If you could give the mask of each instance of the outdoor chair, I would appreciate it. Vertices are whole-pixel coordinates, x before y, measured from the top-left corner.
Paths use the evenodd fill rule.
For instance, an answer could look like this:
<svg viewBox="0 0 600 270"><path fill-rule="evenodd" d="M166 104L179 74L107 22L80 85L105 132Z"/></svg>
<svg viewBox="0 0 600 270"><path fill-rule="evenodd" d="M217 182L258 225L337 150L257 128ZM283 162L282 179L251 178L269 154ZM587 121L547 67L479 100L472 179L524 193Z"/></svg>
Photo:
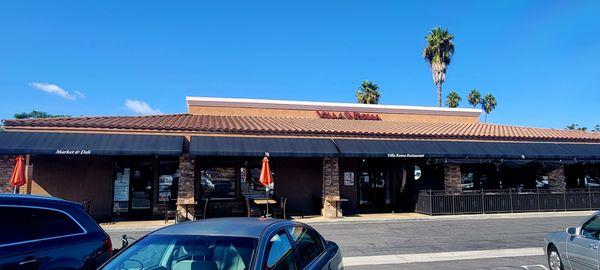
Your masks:
<svg viewBox="0 0 600 270"><path fill-rule="evenodd" d="M82 202L82 203L84 207L84 211L88 214L90 214L91 200L86 200Z"/></svg>
<svg viewBox="0 0 600 270"><path fill-rule="evenodd" d="M202 198L198 204L195 209L195 218L196 220L200 218L205 219L206 219L210 198L206 197L207 198Z"/></svg>
<svg viewBox="0 0 600 270"><path fill-rule="evenodd" d="M252 216L258 217L262 216L262 212L260 208L254 206L252 202L251 203L251 199L246 197L245 199L247 211L247 216L250 217L254 217Z"/></svg>
<svg viewBox="0 0 600 270"><path fill-rule="evenodd" d="M167 221L171 218L173 218L175 219L175 223L177 223L177 218L178 212L176 209L174 210L169 207L169 203L168 200L164 200L163 203L165 218L165 224L169 222Z"/></svg>
<svg viewBox="0 0 600 270"><path fill-rule="evenodd" d="M273 215L276 219L278 216L284 218L282 219L287 219L286 213L286 209L287 197L283 196L279 198L278 203L279 204L274 205L272 209Z"/></svg>

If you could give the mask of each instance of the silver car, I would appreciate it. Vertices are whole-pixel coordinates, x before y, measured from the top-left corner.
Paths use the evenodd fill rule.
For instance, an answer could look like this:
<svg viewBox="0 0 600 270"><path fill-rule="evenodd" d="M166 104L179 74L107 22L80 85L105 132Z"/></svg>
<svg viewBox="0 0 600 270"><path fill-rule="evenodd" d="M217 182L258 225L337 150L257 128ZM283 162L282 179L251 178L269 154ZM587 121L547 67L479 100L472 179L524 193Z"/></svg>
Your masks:
<svg viewBox="0 0 600 270"><path fill-rule="evenodd" d="M570 269L582 270L591 269L600 269L599 259L600 253L599 249L600 245L600 212L596 212L593 216L584 221L576 227L571 227L562 232L556 232L550 233L545 236L545 242L544 251L547 256L549 268L553 270Z"/></svg>

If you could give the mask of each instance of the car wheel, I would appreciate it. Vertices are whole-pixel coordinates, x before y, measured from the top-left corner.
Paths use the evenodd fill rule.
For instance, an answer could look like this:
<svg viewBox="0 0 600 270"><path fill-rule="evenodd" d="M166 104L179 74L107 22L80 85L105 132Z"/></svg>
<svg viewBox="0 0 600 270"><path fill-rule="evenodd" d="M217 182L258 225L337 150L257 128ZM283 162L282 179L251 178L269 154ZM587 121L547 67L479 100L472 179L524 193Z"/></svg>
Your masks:
<svg viewBox="0 0 600 270"><path fill-rule="evenodd" d="M550 270L564 270L563 264L559 254L556 248L552 246L552 247L549 248L548 253L548 263Z"/></svg>

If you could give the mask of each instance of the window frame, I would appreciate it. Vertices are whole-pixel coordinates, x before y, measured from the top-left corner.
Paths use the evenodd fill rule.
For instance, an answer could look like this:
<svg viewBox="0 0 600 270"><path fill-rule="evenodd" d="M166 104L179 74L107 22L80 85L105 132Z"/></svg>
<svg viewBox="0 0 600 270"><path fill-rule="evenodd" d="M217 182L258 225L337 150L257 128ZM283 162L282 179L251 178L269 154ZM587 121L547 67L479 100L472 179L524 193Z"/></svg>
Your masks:
<svg viewBox="0 0 600 270"><path fill-rule="evenodd" d="M287 230L288 225L284 227L281 227L277 229L266 238L266 243L265 250L261 264L261 269L267 269L265 270L273 269L273 267L269 268L267 264L269 256L270 247L270 239L274 236L282 232L285 236L290 244L290 251L287 253L291 253L295 263L296 269L305 269L300 264L299 256L295 248L295 244L293 240L290 236ZM280 263L285 256L276 262ZM276 267L279 264L275 264Z"/></svg>
<svg viewBox="0 0 600 270"><path fill-rule="evenodd" d="M57 212L63 214L72 220L83 232L78 233L62 235L28 240L5 244L0 244L0 248L5 247L25 244L57 239L74 236L78 236L87 234L88 232L73 216L65 211L59 209L46 207L37 206L23 205L0 204L0 208L4 207L9 208L7 207L22 208L27 208L45 210Z"/></svg>
<svg viewBox="0 0 600 270"><path fill-rule="evenodd" d="M320 258L326 254L327 247L326 243L321 235L314 229L310 227L301 225L289 225L284 228L285 231L292 244L292 248L296 254L298 263L299 269L305 269L314 263ZM297 227L301 228L311 232L318 239L314 239L319 242L320 246L322 247L322 251L309 262L305 264L303 264L298 250L296 246L296 241L294 241L288 230L290 228L294 228Z"/></svg>

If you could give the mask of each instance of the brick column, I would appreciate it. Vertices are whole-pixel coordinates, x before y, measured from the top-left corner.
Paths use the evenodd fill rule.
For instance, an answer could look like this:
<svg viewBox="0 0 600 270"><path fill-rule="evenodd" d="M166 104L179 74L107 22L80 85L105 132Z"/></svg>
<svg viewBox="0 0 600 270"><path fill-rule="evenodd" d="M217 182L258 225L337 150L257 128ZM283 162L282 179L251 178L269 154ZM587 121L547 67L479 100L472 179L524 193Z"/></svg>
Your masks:
<svg viewBox="0 0 600 270"><path fill-rule="evenodd" d="M339 173L338 158L323 158L323 207L321 211L322 216L331 218L336 216L341 217L342 215L342 209L336 209L335 202L331 201L340 198Z"/></svg>
<svg viewBox="0 0 600 270"><path fill-rule="evenodd" d="M460 165L458 164L445 164L444 169L445 173L444 174L444 181L445 191L448 192L454 193L458 192L462 192L461 179L461 172Z"/></svg>
<svg viewBox="0 0 600 270"><path fill-rule="evenodd" d="M551 191L561 192L565 192L566 190L566 184L564 171L564 167L565 166L561 165L559 167L553 170L548 173L549 187Z"/></svg>
<svg viewBox="0 0 600 270"><path fill-rule="evenodd" d="M0 157L0 193L12 193L13 191L9 181L12 174L13 169L15 164L16 156L12 156L4 155Z"/></svg>
<svg viewBox="0 0 600 270"><path fill-rule="evenodd" d="M179 164L180 176L178 184L178 196L177 203L179 204L183 204L187 203L192 204L196 201L195 198L195 190L194 163L194 159L188 154L182 154L179 159ZM178 205L177 208L179 215L179 220L185 219L186 214L186 210L184 206ZM192 220L194 219L195 209L195 205L188 205L188 218Z"/></svg>

